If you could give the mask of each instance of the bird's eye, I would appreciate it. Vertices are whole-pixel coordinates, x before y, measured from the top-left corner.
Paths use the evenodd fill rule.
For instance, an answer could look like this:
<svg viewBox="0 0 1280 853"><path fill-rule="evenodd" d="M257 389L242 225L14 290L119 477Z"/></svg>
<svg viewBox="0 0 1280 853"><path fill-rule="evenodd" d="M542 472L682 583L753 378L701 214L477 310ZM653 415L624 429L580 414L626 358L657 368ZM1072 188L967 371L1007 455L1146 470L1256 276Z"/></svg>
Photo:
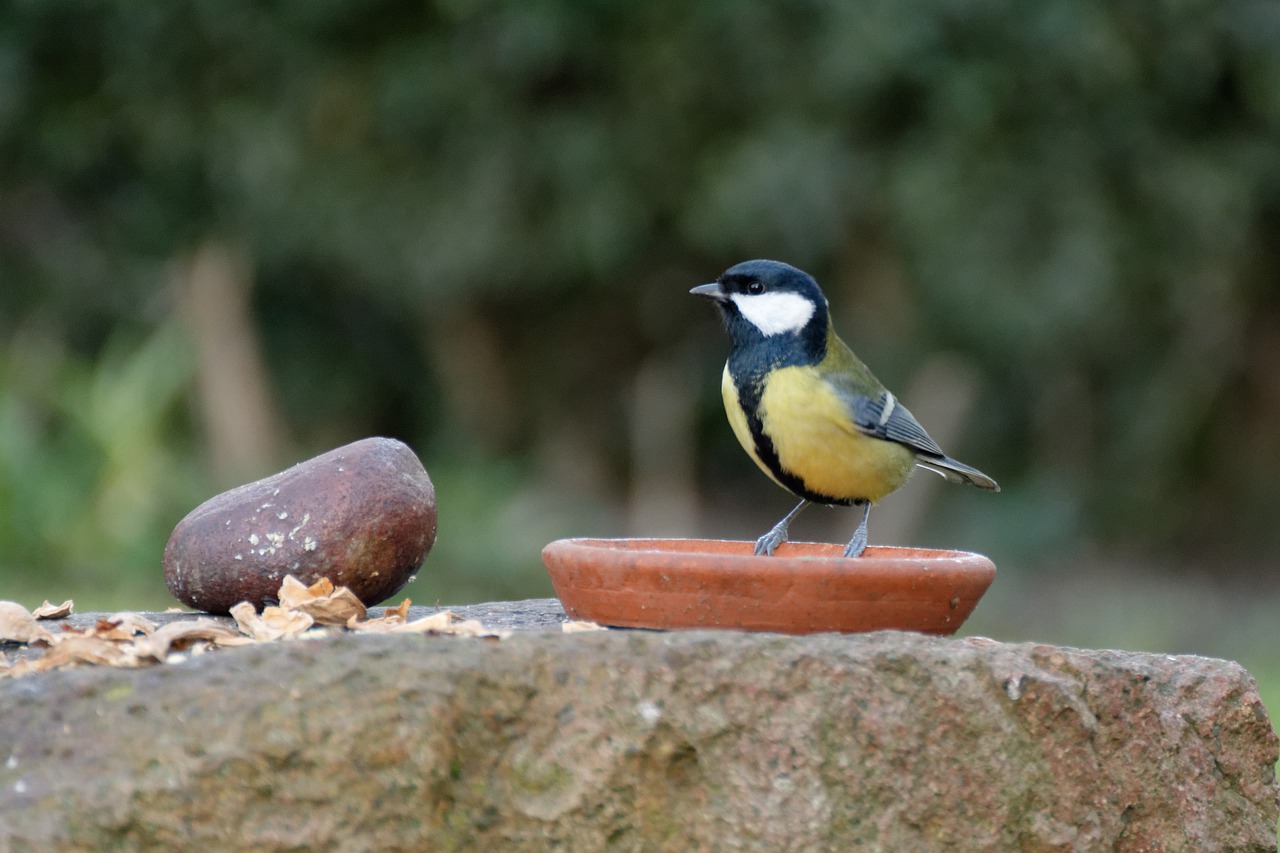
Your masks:
<svg viewBox="0 0 1280 853"><path fill-rule="evenodd" d="M765 289L764 285L759 281L751 281L746 288L748 294L755 295L763 293Z"/></svg>

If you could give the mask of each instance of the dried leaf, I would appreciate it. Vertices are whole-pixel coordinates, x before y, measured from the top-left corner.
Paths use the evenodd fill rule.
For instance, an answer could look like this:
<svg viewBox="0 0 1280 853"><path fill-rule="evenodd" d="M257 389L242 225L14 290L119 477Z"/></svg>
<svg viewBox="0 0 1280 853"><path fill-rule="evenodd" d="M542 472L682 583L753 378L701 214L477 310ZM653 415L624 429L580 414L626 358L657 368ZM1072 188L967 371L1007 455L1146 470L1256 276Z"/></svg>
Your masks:
<svg viewBox="0 0 1280 853"><path fill-rule="evenodd" d="M503 638L510 635L511 631L500 631L488 629L477 620L467 620L452 611L445 610L411 622L402 622L398 615L348 625L352 630L375 633L428 633L490 638Z"/></svg>
<svg viewBox="0 0 1280 853"><path fill-rule="evenodd" d="M201 618L193 621L175 621L162 626L149 636L137 639L134 643L136 654L141 657L149 657L159 661L165 661L171 653L191 649L195 651L200 650L204 644L227 646L252 644L253 640L222 624L209 619Z"/></svg>
<svg viewBox="0 0 1280 853"><path fill-rule="evenodd" d="M257 641L266 641L297 637L315 624L313 618L307 613L274 606L265 607L261 615L257 614L249 602L242 602L231 608L230 613L243 633Z"/></svg>
<svg viewBox="0 0 1280 853"><path fill-rule="evenodd" d="M606 627L594 622L588 621L566 621L560 625L563 633L572 633L607 630Z"/></svg>
<svg viewBox="0 0 1280 853"><path fill-rule="evenodd" d="M347 628L358 632L375 633L393 633L404 632L423 633L434 632L438 633L448 630L454 619L461 619L451 611L439 611L431 616L408 623L399 615L398 611L391 611L383 617L362 621L349 622Z"/></svg>
<svg viewBox="0 0 1280 853"><path fill-rule="evenodd" d="M267 606L260 617L263 623L280 632L282 637L287 638L295 637L311 628L315 623L314 619L308 612L290 610L275 606Z"/></svg>
<svg viewBox="0 0 1280 853"><path fill-rule="evenodd" d="M125 641L133 639L137 634L150 635L157 631L157 626L149 620L136 613L121 612L111 616L99 619L95 625L83 633L101 638L114 640Z"/></svg>
<svg viewBox="0 0 1280 853"><path fill-rule="evenodd" d="M0 666L0 678L13 677L18 677L39 671L34 668L35 660L28 658L23 658L14 662L12 665Z"/></svg>
<svg viewBox="0 0 1280 853"><path fill-rule="evenodd" d="M65 601L60 605L54 606L46 599L41 606L37 608L32 612L32 616L37 620L46 619L60 619L70 615L73 611L73 601L69 599Z"/></svg>
<svg viewBox="0 0 1280 853"><path fill-rule="evenodd" d="M348 587L336 587L325 577L307 588L293 576L286 576L279 590L278 597L282 608L303 612L311 616L316 623L326 625L345 625L354 618L358 620L367 617L366 608Z"/></svg>
<svg viewBox="0 0 1280 853"><path fill-rule="evenodd" d="M340 587L327 596L303 603L296 609L312 616L316 623L328 625L344 625L352 619L364 619L367 614L366 608L348 587Z"/></svg>
<svg viewBox="0 0 1280 853"><path fill-rule="evenodd" d="M243 634L256 639L255 633L260 622L261 622L253 605L246 601L242 601L230 608L229 613L235 621L239 629Z"/></svg>
<svg viewBox="0 0 1280 853"><path fill-rule="evenodd" d="M449 630L453 625L464 621L460 615L450 610L443 610L405 624L404 628L413 632L423 632L430 631L441 632Z"/></svg>
<svg viewBox="0 0 1280 853"><path fill-rule="evenodd" d="M267 606L260 615L249 602L241 602L230 610L239 631L219 622L202 618L173 621L160 626L137 613L123 612L104 617L88 628L76 628L64 623L54 635L37 623L34 615L15 602L0 602L0 642L18 642L47 648L41 657L24 657L12 662L0 658L0 679L82 664L129 667L182 660L215 647L244 645L283 639L323 637L327 633L316 625L342 625L352 631L375 633L427 633L501 639L512 632L487 629L480 621L464 619L451 611L440 611L411 623L407 621L411 603L407 598L394 608L385 608L381 618L367 619L367 610L351 591L323 579L308 587L290 575L283 581L279 593L280 606ZM37 612L44 618L61 618L71 613L72 601L55 608L47 600Z"/></svg>
<svg viewBox="0 0 1280 853"><path fill-rule="evenodd" d="M33 616L21 605L11 601L0 601L0 642L29 643L39 640L49 640L51 636L48 630L38 624Z"/></svg>
<svg viewBox="0 0 1280 853"><path fill-rule="evenodd" d="M278 593L279 605L288 609L296 609L305 602L328 595L334 590L334 585L326 578L322 578L309 587L305 585L295 577L288 574L283 580Z"/></svg>
<svg viewBox="0 0 1280 853"><path fill-rule="evenodd" d="M116 622L123 628L133 628L136 634L152 635L160 628L156 623L140 614L132 612L120 612L108 617L111 621Z"/></svg>
<svg viewBox="0 0 1280 853"><path fill-rule="evenodd" d="M464 620L457 623L443 633L456 635L489 639L504 639L511 636L512 631L504 629L490 629L477 620Z"/></svg>
<svg viewBox="0 0 1280 853"><path fill-rule="evenodd" d="M410 603L410 599L405 599L397 608L385 608L382 616L369 619L362 621L354 617L347 621L346 626L349 630L373 633L389 633L398 626L406 624Z"/></svg>
<svg viewBox="0 0 1280 853"><path fill-rule="evenodd" d="M117 641L129 641L138 633L131 625L122 627L121 623L108 618L100 618L94 625L87 629L75 629L68 626L63 626L64 636L91 636L101 639Z"/></svg>
<svg viewBox="0 0 1280 853"><path fill-rule="evenodd" d="M403 620L393 615L361 621L353 619L347 623L346 627L352 631L364 633L391 633L405 624Z"/></svg>
<svg viewBox="0 0 1280 853"><path fill-rule="evenodd" d="M124 667L139 666L139 661L130 644L125 644L85 634L70 634L59 637L54 645L41 657L35 661L36 671L43 671L71 664L83 663Z"/></svg>

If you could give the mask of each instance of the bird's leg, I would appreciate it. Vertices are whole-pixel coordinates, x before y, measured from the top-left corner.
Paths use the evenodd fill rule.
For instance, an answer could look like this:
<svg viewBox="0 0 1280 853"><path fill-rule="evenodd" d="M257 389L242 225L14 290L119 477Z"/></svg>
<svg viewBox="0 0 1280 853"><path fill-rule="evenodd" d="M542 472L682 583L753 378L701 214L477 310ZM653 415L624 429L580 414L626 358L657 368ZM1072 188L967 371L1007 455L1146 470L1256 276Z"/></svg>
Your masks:
<svg viewBox="0 0 1280 853"><path fill-rule="evenodd" d="M862 509L862 515L860 523L852 538L843 551L842 557L857 557L861 555L867 546L867 524L870 506L870 501L858 501L856 502Z"/></svg>
<svg viewBox="0 0 1280 853"><path fill-rule="evenodd" d="M801 502L768 532L757 540L755 545L754 554L772 556L777 547L787 540L789 524L809 504L809 500L801 500Z"/></svg>

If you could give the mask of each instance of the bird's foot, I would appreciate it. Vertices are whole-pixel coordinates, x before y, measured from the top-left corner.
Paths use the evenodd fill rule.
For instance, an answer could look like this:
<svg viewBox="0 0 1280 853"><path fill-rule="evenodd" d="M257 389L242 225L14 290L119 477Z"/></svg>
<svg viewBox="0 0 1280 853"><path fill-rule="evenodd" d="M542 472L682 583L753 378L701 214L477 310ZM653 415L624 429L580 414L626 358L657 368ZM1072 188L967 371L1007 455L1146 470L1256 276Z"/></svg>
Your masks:
<svg viewBox="0 0 1280 853"><path fill-rule="evenodd" d="M772 556L779 545L787 541L790 522L808 505L810 501L802 499L798 505L792 510L767 533L758 539L755 544L754 553L757 556L763 555Z"/></svg>
<svg viewBox="0 0 1280 853"><path fill-rule="evenodd" d="M772 556L779 545L788 540L788 525L781 522L755 541L754 555L758 556L763 555Z"/></svg>
<svg viewBox="0 0 1280 853"><path fill-rule="evenodd" d="M868 540L867 527L870 505L864 501L861 505L863 511L861 521L852 538L841 553L844 558L860 557L866 548Z"/></svg>
<svg viewBox="0 0 1280 853"><path fill-rule="evenodd" d="M842 553L842 557L849 558L861 556L867 546L867 539L865 531L862 531L861 535L856 535L845 547Z"/></svg>

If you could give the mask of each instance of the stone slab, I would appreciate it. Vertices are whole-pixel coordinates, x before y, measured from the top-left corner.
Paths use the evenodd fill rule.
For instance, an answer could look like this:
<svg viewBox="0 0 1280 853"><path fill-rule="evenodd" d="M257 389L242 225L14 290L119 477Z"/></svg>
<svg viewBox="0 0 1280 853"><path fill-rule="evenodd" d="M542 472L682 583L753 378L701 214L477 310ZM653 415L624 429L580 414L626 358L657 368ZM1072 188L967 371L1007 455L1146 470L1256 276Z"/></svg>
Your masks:
<svg viewBox="0 0 1280 853"><path fill-rule="evenodd" d="M341 636L222 650L139 671L84 668L0 681L0 851L133 849L728 850L1276 850L1277 738L1247 671L1224 660L927 637L899 632L798 637L730 632L559 632L556 609L543 600L467 611L496 627L527 628L502 641L436 636Z"/></svg>

